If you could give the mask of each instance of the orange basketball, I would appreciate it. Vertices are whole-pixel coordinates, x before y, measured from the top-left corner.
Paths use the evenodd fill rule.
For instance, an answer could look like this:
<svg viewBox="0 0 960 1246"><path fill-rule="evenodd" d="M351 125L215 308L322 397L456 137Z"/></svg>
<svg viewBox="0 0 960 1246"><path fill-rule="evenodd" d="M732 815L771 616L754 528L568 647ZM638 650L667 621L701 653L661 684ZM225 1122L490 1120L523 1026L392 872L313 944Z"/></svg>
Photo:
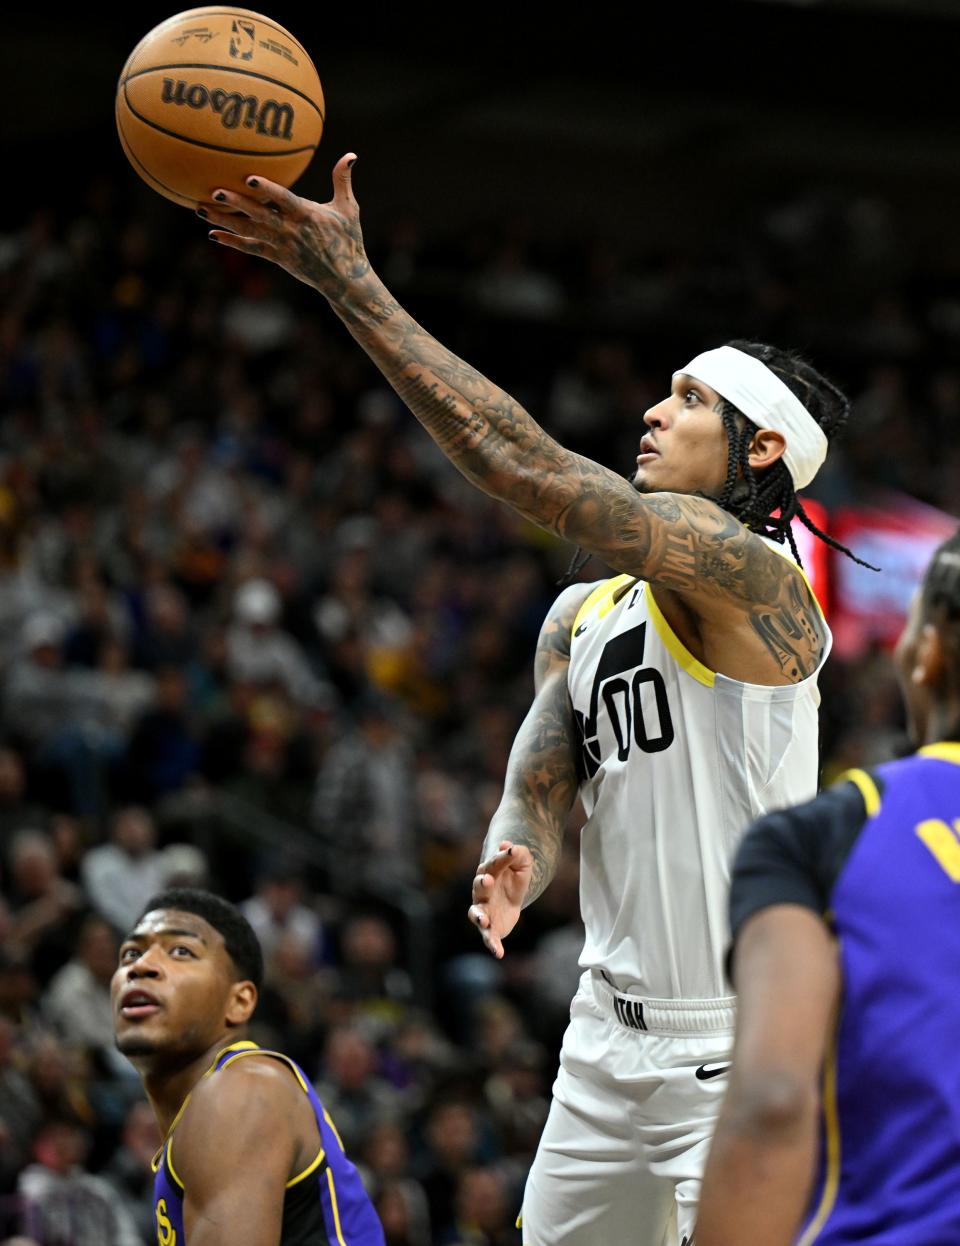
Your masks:
<svg viewBox="0 0 960 1246"><path fill-rule="evenodd" d="M318 74L307 52L283 27L256 13L227 6L207 6L180 13L151 30L134 49L120 73L116 99L116 118L121 144L137 173L155 190L175 202L193 208L200 202L208 202L215 187L244 190L244 179L256 170L283 186L291 186L310 162L322 134L325 104Z"/></svg>

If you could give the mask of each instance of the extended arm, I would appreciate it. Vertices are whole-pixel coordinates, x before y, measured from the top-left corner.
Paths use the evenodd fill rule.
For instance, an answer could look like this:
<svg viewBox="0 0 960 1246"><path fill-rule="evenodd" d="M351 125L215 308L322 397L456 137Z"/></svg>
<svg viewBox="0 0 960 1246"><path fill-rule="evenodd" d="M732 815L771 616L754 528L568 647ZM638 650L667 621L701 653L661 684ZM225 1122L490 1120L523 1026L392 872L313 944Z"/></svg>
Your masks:
<svg viewBox="0 0 960 1246"><path fill-rule="evenodd" d="M474 886L469 918L477 924L486 945L498 958L503 955L502 940L514 926L522 908L533 902L551 882L558 863L567 818L576 798L578 784L575 748L575 730L567 683L571 630L576 613L590 588L577 583L559 597L540 631L535 662L535 698L511 749L502 800L490 824Z"/></svg>
<svg viewBox="0 0 960 1246"><path fill-rule="evenodd" d="M345 325L439 446L463 474L485 492L504 501L532 521L601 557L614 568L661 584L708 608L733 601L740 609L758 606L769 615L787 607L782 599L786 584L796 576L783 560L714 503L706 498L668 494L639 495L623 477L559 445L513 398L435 340L392 297L372 269L364 251L358 208L351 189L350 161L346 156L336 165L334 199L327 205L314 204L262 179L252 179L248 196L217 191L221 203L246 215L239 235L237 217L210 209L208 219L219 227L210 236L225 245L272 260L325 295Z"/></svg>
<svg viewBox="0 0 960 1246"><path fill-rule="evenodd" d="M739 997L736 1040L729 1089L714 1137L705 1175L695 1240L698 1246L741 1246L748 1242L761 1242L766 1246L788 1246L793 1242L810 1196L816 1166L820 1079L839 998L839 973L836 946L821 918L806 907L787 904L764 909L748 920L735 949L734 974Z"/></svg>

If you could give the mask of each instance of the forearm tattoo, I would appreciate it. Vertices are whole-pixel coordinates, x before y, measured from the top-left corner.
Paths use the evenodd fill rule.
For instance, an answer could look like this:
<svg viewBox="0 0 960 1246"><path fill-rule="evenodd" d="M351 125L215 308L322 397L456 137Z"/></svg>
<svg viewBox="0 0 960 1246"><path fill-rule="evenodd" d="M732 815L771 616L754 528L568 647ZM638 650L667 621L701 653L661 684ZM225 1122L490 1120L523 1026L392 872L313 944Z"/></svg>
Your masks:
<svg viewBox="0 0 960 1246"><path fill-rule="evenodd" d="M544 624L538 642L535 664L536 696L512 747L505 783L504 796L491 824L483 849L484 860L496 853L502 840L527 846L533 858L532 878L524 902L524 908L538 898L554 876L560 855L567 819L578 792L575 730L567 682L570 648L570 635L574 617L588 590L581 585L566 592Z"/></svg>

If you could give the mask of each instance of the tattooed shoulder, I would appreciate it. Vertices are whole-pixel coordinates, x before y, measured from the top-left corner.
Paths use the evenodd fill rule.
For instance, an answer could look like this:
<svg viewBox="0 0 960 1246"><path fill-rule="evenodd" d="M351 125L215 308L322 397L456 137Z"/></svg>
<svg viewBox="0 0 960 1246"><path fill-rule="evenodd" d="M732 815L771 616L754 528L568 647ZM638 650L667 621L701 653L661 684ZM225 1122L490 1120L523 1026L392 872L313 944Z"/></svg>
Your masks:
<svg viewBox="0 0 960 1246"><path fill-rule="evenodd" d="M784 676L792 682L798 682L813 673L822 658L826 642L825 625L821 611L811 590L798 571L786 565L783 570L778 600L771 602L758 602L749 613L751 626L769 654L773 657Z"/></svg>
<svg viewBox="0 0 960 1246"><path fill-rule="evenodd" d="M570 654L571 631L578 611L599 582L573 584L564 589L554 602L542 625L537 644L535 666L535 681L538 687L546 676L558 663L568 663Z"/></svg>

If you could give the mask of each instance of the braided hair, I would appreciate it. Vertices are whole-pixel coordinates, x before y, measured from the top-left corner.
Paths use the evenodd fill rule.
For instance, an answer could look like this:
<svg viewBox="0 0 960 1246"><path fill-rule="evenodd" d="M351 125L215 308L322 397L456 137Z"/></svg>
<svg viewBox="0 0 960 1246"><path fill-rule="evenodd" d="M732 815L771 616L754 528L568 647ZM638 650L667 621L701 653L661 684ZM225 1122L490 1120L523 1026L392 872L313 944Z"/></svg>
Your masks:
<svg viewBox="0 0 960 1246"><path fill-rule="evenodd" d="M859 559L847 548L820 530L807 514L797 494L793 480L782 457L759 473L749 466L749 446L759 427L724 399L720 413L728 440L728 463L726 480L717 502L752 531L781 543L788 543L798 564L800 559L790 523L795 517L813 534L860 565L876 569ZM829 440L843 428L850 414L851 402L841 390L797 355L765 344L736 340L726 344L757 359L770 369L799 399Z"/></svg>
<svg viewBox="0 0 960 1246"><path fill-rule="evenodd" d="M807 514L797 494L793 480L782 457L769 467L758 472L749 465L749 446L759 427L724 398L720 410L721 419L728 438L728 459L726 481L716 502L752 531L781 543L788 543L798 564L802 565L790 523L795 517L813 534L860 565L878 570L857 557L847 548L820 530ZM842 391L797 355L766 344L736 340L726 344L757 359L770 369L798 398L829 439L845 426L851 408L851 402ZM570 583L591 556L578 548L560 584Z"/></svg>
<svg viewBox="0 0 960 1246"><path fill-rule="evenodd" d="M956 687L960 687L960 528L956 533L940 545L934 553L926 571L921 591L921 609L924 620L933 622L939 629L946 647L950 681Z"/></svg>

